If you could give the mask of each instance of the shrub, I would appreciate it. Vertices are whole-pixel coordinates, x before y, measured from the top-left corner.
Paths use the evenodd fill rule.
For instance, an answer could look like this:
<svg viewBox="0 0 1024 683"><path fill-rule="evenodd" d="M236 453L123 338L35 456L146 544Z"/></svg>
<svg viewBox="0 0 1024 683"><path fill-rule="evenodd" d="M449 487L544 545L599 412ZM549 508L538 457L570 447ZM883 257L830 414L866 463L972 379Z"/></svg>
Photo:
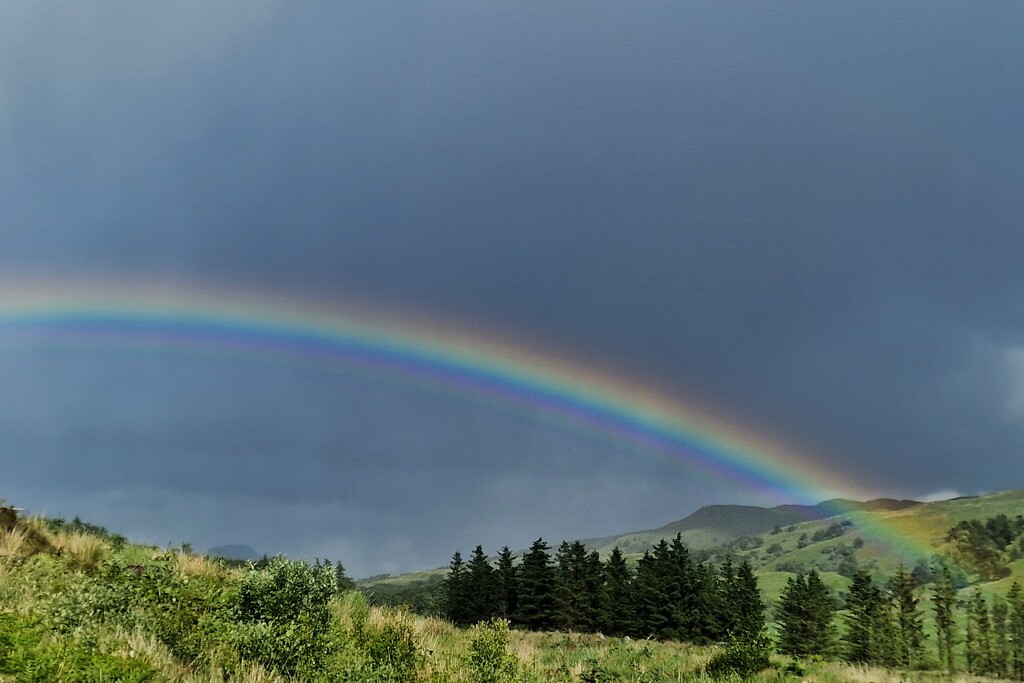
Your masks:
<svg viewBox="0 0 1024 683"><path fill-rule="evenodd" d="M252 570L241 582L234 614L239 624L236 631L236 642L240 656L257 662L286 676L314 672L322 668L329 649L328 634L331 617L328 603L335 593L335 577L327 567L312 567L303 561L291 562L283 558L274 558L265 570Z"/></svg>
<svg viewBox="0 0 1024 683"><path fill-rule="evenodd" d="M482 622L473 628L467 660L472 682L477 683L508 683L514 680L518 666L518 658L509 648L509 621L502 619L495 619L489 622Z"/></svg>
<svg viewBox="0 0 1024 683"><path fill-rule="evenodd" d="M769 658L770 647L768 639L763 634L751 639L731 641L722 652L715 655L705 667L705 672L709 677L718 678L734 675L746 679L771 666Z"/></svg>

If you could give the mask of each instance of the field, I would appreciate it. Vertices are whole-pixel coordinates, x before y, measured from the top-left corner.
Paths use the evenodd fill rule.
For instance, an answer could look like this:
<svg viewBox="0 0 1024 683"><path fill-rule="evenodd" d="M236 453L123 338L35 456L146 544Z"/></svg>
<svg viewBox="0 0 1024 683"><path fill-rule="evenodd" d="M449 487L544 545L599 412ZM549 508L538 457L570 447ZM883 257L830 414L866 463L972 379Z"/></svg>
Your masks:
<svg viewBox="0 0 1024 683"><path fill-rule="evenodd" d="M463 630L436 616L415 615L407 609L374 604L363 591L338 591L331 569L278 559L262 570L211 559L182 550L139 546L86 525L73 528L40 518L16 519L0 519L0 681L162 681L187 683L297 681L495 682L706 681L737 676L711 676L704 668L727 647L605 637L599 634L519 631L500 621ZM944 550L944 530L957 521L999 514L1018 514L1022 494L1004 494L982 499L931 504L894 512L857 513L877 515L870 525L856 514L842 536L806 544L807 539L835 524L836 520L809 521L767 534L762 544L737 553L759 562L759 583L769 605L769 634L774 633L773 605L792 573L779 568L787 562L811 566L834 561L835 549L882 518L888 528L914 529L937 553ZM771 652L767 667L748 678L755 681L800 682L980 681L984 678L927 671L894 671L813 659L801 661ZM885 573L900 559L882 555L867 534L857 549L858 562ZM1001 595L1024 576L1024 560L1015 560L1008 578L963 588L961 598L978 590ZM437 583L440 572L390 579L391 585L412 587ZM822 577L838 597L848 588L848 577L827 570ZM929 639L933 632L928 587L919 590ZM765 553L769 545L778 544L783 553Z"/></svg>

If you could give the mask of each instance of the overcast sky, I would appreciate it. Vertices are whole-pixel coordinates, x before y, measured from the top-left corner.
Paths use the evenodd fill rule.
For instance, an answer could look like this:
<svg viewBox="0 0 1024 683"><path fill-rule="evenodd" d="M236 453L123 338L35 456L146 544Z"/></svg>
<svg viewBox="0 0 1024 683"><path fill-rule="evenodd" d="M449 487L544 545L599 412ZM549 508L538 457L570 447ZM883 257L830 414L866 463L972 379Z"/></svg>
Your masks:
<svg viewBox="0 0 1024 683"><path fill-rule="evenodd" d="M295 291L313 301L369 301L536 344L680 393L790 442L885 494L920 497L1024 487L1024 46L1024 6L1016 2L483 2L48 2L8 0L0 12L0 279L216 282L256 292ZM455 549L524 547L540 534L553 541L659 526L709 503L776 500L586 431L365 373L320 372L270 357L234 363L141 348L117 353L66 343L27 345L0 339L0 496L33 511L83 517L152 543L247 543L262 552L341 559L355 576L442 565Z"/></svg>

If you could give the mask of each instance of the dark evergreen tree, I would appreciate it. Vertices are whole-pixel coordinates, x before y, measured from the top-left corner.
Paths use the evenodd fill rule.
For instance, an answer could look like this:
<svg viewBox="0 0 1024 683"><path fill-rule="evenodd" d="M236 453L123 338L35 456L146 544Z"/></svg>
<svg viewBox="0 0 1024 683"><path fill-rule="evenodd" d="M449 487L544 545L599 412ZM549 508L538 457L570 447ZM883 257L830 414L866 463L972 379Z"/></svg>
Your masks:
<svg viewBox="0 0 1024 683"><path fill-rule="evenodd" d="M924 640L923 617L914 593L915 584L911 575L901 566L892 581L892 587L897 609L897 629L899 652L899 661L902 666L909 669L918 668L923 665L924 651Z"/></svg>
<svg viewBox="0 0 1024 683"><path fill-rule="evenodd" d="M556 556L557 567L556 602L556 626L562 630L588 632L595 630L598 621L599 609L596 599L599 595L599 586L600 578L591 575L593 568L585 547L579 540L572 543L562 542Z"/></svg>
<svg viewBox="0 0 1024 683"><path fill-rule="evenodd" d="M980 592L976 591L969 601L968 606L966 652L969 673L985 674L992 669L992 661L990 643L991 634L988 607L985 598Z"/></svg>
<svg viewBox="0 0 1024 683"><path fill-rule="evenodd" d="M598 551L591 551L586 557L584 567L584 586L587 602L584 613L586 617L584 625L586 632L594 633L601 629L603 610L602 604L605 593L603 566Z"/></svg>
<svg viewBox="0 0 1024 683"><path fill-rule="evenodd" d="M613 636L622 636L630 632L630 611L632 607L630 602L631 582L631 575L620 549L616 545L611 552L603 567L604 577L604 589L602 603L602 616L601 620L603 632Z"/></svg>
<svg viewBox="0 0 1024 683"><path fill-rule="evenodd" d="M555 592L556 576L549 552L550 547L540 538L532 544L530 549L523 557L519 570L518 604L516 614L516 622L526 628L534 630L551 630L555 624Z"/></svg>
<svg viewBox="0 0 1024 683"><path fill-rule="evenodd" d="M498 598L497 614L506 619L510 619L515 615L518 604L518 584L517 567L514 565L511 550L505 545L499 553L496 572L496 578Z"/></svg>
<svg viewBox="0 0 1024 683"><path fill-rule="evenodd" d="M880 592L881 599L874 617L872 627L871 662L887 667L892 668L899 666L901 647L896 612L891 591Z"/></svg>
<svg viewBox="0 0 1024 683"><path fill-rule="evenodd" d="M999 677L1006 677L1008 671L1007 667L1010 647L1009 638L1008 608L1005 599L997 595L992 596L990 627L991 633L990 646L991 658L989 674Z"/></svg>
<svg viewBox="0 0 1024 683"><path fill-rule="evenodd" d="M651 552L646 552L638 562L636 574L631 583L631 614L630 635L638 638L663 637L670 623L669 616L673 612L664 588L663 564Z"/></svg>
<svg viewBox="0 0 1024 683"><path fill-rule="evenodd" d="M826 654L831 650L833 634L832 618L834 610L827 588L821 581L816 571L812 570L809 574L789 578L780 600L778 619L780 631L779 651L800 656L815 654Z"/></svg>
<svg viewBox="0 0 1024 683"><path fill-rule="evenodd" d="M1009 611L1010 663L1011 675L1018 680L1024 680L1024 595L1019 584L1014 582L1007 596L1009 607Z"/></svg>
<svg viewBox="0 0 1024 683"><path fill-rule="evenodd" d="M444 597L445 609L448 619L457 625L467 625L471 623L469 618L470 612L468 590L468 573L460 552L456 551L449 566L449 572L444 583Z"/></svg>
<svg viewBox="0 0 1024 683"><path fill-rule="evenodd" d="M874 662L877 651L875 640L875 631L878 621L878 614L883 599L880 589L874 585L868 572L862 569L854 575L845 604L846 616L845 614L846 632L843 639L844 647L844 655L847 661L866 663Z"/></svg>
<svg viewBox="0 0 1024 683"><path fill-rule="evenodd" d="M957 592L952 575L948 568L943 566L934 585L933 592L933 606L939 663L951 674L955 669L955 658L954 648L956 640L956 631L955 610L958 604Z"/></svg>
<svg viewBox="0 0 1024 683"><path fill-rule="evenodd" d="M731 633L738 639L748 641L752 640L762 633L765 623L765 606L757 580L749 561L744 560L740 565L736 573L734 587L730 594L729 600L735 605L732 611L736 619Z"/></svg>
<svg viewBox="0 0 1024 683"><path fill-rule="evenodd" d="M477 545L468 563L465 582L466 602L466 621L471 624L489 620L497 615L498 593L494 570L483 550L481 545Z"/></svg>
<svg viewBox="0 0 1024 683"><path fill-rule="evenodd" d="M341 561L338 561L334 566L334 573L336 590L340 593L356 589L355 582L347 576L345 569Z"/></svg>

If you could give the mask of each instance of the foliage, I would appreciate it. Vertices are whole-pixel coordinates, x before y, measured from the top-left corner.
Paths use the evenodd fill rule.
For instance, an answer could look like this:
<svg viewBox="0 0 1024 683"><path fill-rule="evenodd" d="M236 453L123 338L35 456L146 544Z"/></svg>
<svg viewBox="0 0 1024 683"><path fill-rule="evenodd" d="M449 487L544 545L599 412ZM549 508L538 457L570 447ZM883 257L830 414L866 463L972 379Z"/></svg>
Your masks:
<svg viewBox="0 0 1024 683"><path fill-rule="evenodd" d="M716 654L709 662L704 670L707 675L716 678L733 675L746 679L770 667L770 640L762 634L747 638L732 640L723 651Z"/></svg>
<svg viewBox="0 0 1024 683"><path fill-rule="evenodd" d="M473 629L467 655L467 666L473 683L511 683L515 678L518 668L518 658L509 648L509 622L504 619L496 619L477 624Z"/></svg>
<svg viewBox="0 0 1024 683"><path fill-rule="evenodd" d="M142 683L152 680L156 672L147 662L140 658L122 657L101 652L98 648L81 642L52 637L47 627L38 620L8 612L0 612L0 674L9 675L24 683L51 683L56 680L71 683L99 681L121 681L127 683Z"/></svg>

